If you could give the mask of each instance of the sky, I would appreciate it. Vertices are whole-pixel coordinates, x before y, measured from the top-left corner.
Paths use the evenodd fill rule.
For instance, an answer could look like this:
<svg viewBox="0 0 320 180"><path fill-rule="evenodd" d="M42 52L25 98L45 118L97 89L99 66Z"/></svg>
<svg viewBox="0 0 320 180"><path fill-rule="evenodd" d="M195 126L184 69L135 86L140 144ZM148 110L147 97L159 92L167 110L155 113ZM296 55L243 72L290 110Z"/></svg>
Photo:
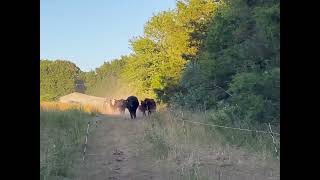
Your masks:
<svg viewBox="0 0 320 180"><path fill-rule="evenodd" d="M57 59L68 60L75 63L82 71L90 71L100 66L106 61L118 58L122 55L130 54L130 49L129 40L136 36L143 35L143 29L146 22L155 14L161 11L175 8L175 0L40 0L40 59L56 60Z"/></svg>

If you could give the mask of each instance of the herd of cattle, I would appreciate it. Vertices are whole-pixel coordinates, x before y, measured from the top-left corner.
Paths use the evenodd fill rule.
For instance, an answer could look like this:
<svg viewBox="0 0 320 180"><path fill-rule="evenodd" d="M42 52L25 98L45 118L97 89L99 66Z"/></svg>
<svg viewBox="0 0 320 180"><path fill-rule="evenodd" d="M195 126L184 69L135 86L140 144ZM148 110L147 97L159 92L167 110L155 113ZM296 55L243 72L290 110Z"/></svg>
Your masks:
<svg viewBox="0 0 320 180"><path fill-rule="evenodd" d="M145 100L141 101L139 105L139 103L138 98L134 96L131 96L126 99L127 100L121 99L117 100L117 99L111 99L109 105L112 111L115 112L117 111L121 113L119 114L123 114L125 113L125 109L127 108L130 114L131 119L137 118L136 117L136 112L138 108L141 112L142 112L145 117L146 115L146 110L149 116L152 112L156 111L156 103L154 100L154 99L145 98Z"/></svg>

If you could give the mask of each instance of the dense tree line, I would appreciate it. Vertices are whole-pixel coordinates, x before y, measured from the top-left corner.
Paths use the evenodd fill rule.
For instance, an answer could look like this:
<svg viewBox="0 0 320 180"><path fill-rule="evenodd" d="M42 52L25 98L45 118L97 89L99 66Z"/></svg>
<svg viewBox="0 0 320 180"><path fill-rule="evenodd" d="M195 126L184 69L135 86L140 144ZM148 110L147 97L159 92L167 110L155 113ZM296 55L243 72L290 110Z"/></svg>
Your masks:
<svg viewBox="0 0 320 180"><path fill-rule="evenodd" d="M68 61L62 60L51 61L47 60L40 60L40 100L55 100L59 97L75 91L77 90L76 84L77 80L81 80L79 76L81 72L80 68L79 68L73 63Z"/></svg>
<svg viewBox="0 0 320 180"><path fill-rule="evenodd" d="M172 101L188 108L197 108L201 107L206 108L216 109L220 118L231 123L235 123L240 120L249 122L250 124L261 122L279 122L280 110L280 2L276 0L262 1L234 0L226 1L221 1L215 12L209 27L209 31L198 56L196 58L196 63L188 64L179 85L178 90L174 92L174 98L171 98ZM198 107L194 106L196 103Z"/></svg>

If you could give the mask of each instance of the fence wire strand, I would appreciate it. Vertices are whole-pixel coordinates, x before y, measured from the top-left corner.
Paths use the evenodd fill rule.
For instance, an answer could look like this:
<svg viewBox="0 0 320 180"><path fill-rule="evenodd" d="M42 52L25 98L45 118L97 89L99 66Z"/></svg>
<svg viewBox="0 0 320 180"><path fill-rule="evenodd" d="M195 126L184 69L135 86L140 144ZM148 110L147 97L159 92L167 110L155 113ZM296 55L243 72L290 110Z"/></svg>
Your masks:
<svg viewBox="0 0 320 180"><path fill-rule="evenodd" d="M281 135L279 133L264 131L260 130L256 130L241 128L231 127L219 125L214 124L210 124L199 122L186 120L178 119L177 120L181 121L195 124L199 124L207 126L218 127L220 128L231 129L243 131L246 131L260 133L271 134L279 136Z"/></svg>

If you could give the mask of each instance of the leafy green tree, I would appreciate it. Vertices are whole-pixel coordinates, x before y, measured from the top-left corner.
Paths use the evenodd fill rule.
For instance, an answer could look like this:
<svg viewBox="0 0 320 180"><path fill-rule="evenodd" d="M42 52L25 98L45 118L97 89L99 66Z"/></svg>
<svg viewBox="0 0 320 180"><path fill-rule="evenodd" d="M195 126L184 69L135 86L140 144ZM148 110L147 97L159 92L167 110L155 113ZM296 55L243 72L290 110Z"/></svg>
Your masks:
<svg viewBox="0 0 320 180"><path fill-rule="evenodd" d="M75 91L75 81L79 78L80 70L75 64L68 61L62 60L51 61L47 60L40 60L40 99L43 100L55 100L59 97L70 93Z"/></svg>
<svg viewBox="0 0 320 180"><path fill-rule="evenodd" d="M219 111L227 108L231 119L235 121L240 119L245 120L252 124L258 123L279 121L280 113L280 46L280 18L279 1L274 0L270 1L221 0L216 8L211 22L208 28L206 37L195 59L197 63L188 63L181 79L179 88L171 100L185 107L194 109L195 105L204 108L215 108Z"/></svg>
<svg viewBox="0 0 320 180"><path fill-rule="evenodd" d="M188 61L195 57L203 38L203 33L197 33L197 30L204 29L204 27L210 20L215 7L215 3L207 0L190 0L186 1L177 1L177 9L168 11L161 12L151 18L144 27L144 35L140 37L131 40L131 45L134 52L124 71L123 78L128 80L133 85L137 88L137 93L145 96L154 97L162 100L167 99L168 94L174 91L178 85L182 73Z"/></svg>

